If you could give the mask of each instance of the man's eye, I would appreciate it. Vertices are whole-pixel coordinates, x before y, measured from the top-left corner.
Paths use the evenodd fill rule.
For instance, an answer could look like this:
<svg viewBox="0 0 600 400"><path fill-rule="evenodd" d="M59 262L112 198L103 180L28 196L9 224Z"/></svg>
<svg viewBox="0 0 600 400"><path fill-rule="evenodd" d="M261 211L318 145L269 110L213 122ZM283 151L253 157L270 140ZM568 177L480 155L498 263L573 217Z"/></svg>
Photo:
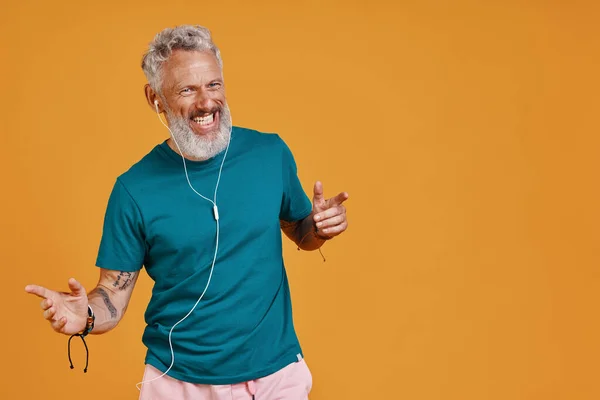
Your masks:
<svg viewBox="0 0 600 400"><path fill-rule="evenodd" d="M192 90L189 88L185 88L179 93L191 93Z"/></svg>
<svg viewBox="0 0 600 400"><path fill-rule="evenodd" d="M220 86L220 83L218 82L213 82L209 84L210 89L211 88L215 88Z"/></svg>

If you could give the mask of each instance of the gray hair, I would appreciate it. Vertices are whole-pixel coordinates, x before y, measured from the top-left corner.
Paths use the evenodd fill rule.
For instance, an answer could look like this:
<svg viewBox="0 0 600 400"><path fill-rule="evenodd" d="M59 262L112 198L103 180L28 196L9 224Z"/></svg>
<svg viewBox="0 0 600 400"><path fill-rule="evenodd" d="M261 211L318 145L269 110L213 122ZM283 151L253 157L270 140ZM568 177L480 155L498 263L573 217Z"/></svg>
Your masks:
<svg viewBox="0 0 600 400"><path fill-rule="evenodd" d="M157 34L149 45L148 51L144 54L141 66L151 88L159 94L161 94L162 76L161 66L168 60L174 50L197 51L209 51L214 54L221 70L223 66L220 51L217 46L213 43L210 31L206 28L198 25L183 25L172 28L167 28Z"/></svg>

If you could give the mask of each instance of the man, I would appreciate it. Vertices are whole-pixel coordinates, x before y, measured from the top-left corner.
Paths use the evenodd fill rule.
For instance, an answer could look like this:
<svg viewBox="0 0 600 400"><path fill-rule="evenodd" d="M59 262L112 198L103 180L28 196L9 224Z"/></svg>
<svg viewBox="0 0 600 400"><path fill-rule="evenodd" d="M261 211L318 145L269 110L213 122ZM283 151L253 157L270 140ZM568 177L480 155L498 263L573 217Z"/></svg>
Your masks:
<svg viewBox="0 0 600 400"><path fill-rule="evenodd" d="M26 286L26 292L42 297L43 314L55 331L69 335L102 334L114 328L123 317L142 266L155 282L147 311L143 342L148 348L140 399L306 399L313 383L293 326L290 294L282 256L282 231L302 249L315 250L347 228L345 208L342 204L348 197L346 192L325 200L321 183L315 183L312 203L305 194L298 179L293 155L279 136L233 126L226 101L220 53L207 29L199 26L182 26L162 31L155 37L143 59L142 68L148 80L145 93L149 106L157 113L164 113L171 135L117 179L108 202L97 262L101 272L97 286L89 294L75 278L68 281L71 293L61 293L34 285Z"/></svg>

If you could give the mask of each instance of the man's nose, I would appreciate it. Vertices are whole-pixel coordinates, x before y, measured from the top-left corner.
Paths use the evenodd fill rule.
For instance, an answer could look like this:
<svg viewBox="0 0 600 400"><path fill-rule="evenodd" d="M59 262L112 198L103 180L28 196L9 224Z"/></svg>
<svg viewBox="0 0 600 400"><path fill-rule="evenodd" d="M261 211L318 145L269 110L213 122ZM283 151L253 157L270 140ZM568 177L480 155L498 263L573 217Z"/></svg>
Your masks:
<svg viewBox="0 0 600 400"><path fill-rule="evenodd" d="M199 91L197 96L196 98L195 105L198 110L209 111L215 108L216 102L214 98L209 92L203 91Z"/></svg>

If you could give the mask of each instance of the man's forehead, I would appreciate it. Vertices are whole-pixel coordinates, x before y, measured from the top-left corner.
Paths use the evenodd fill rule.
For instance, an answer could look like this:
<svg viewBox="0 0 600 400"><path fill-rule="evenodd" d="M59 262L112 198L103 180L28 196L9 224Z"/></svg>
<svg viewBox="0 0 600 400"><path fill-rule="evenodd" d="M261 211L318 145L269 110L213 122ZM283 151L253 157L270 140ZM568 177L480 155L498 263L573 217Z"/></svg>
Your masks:
<svg viewBox="0 0 600 400"><path fill-rule="evenodd" d="M170 78L175 80L193 77L207 79L214 79L221 76L221 69L218 64L216 57L210 51L190 51L176 50L163 65L163 72L166 79Z"/></svg>

